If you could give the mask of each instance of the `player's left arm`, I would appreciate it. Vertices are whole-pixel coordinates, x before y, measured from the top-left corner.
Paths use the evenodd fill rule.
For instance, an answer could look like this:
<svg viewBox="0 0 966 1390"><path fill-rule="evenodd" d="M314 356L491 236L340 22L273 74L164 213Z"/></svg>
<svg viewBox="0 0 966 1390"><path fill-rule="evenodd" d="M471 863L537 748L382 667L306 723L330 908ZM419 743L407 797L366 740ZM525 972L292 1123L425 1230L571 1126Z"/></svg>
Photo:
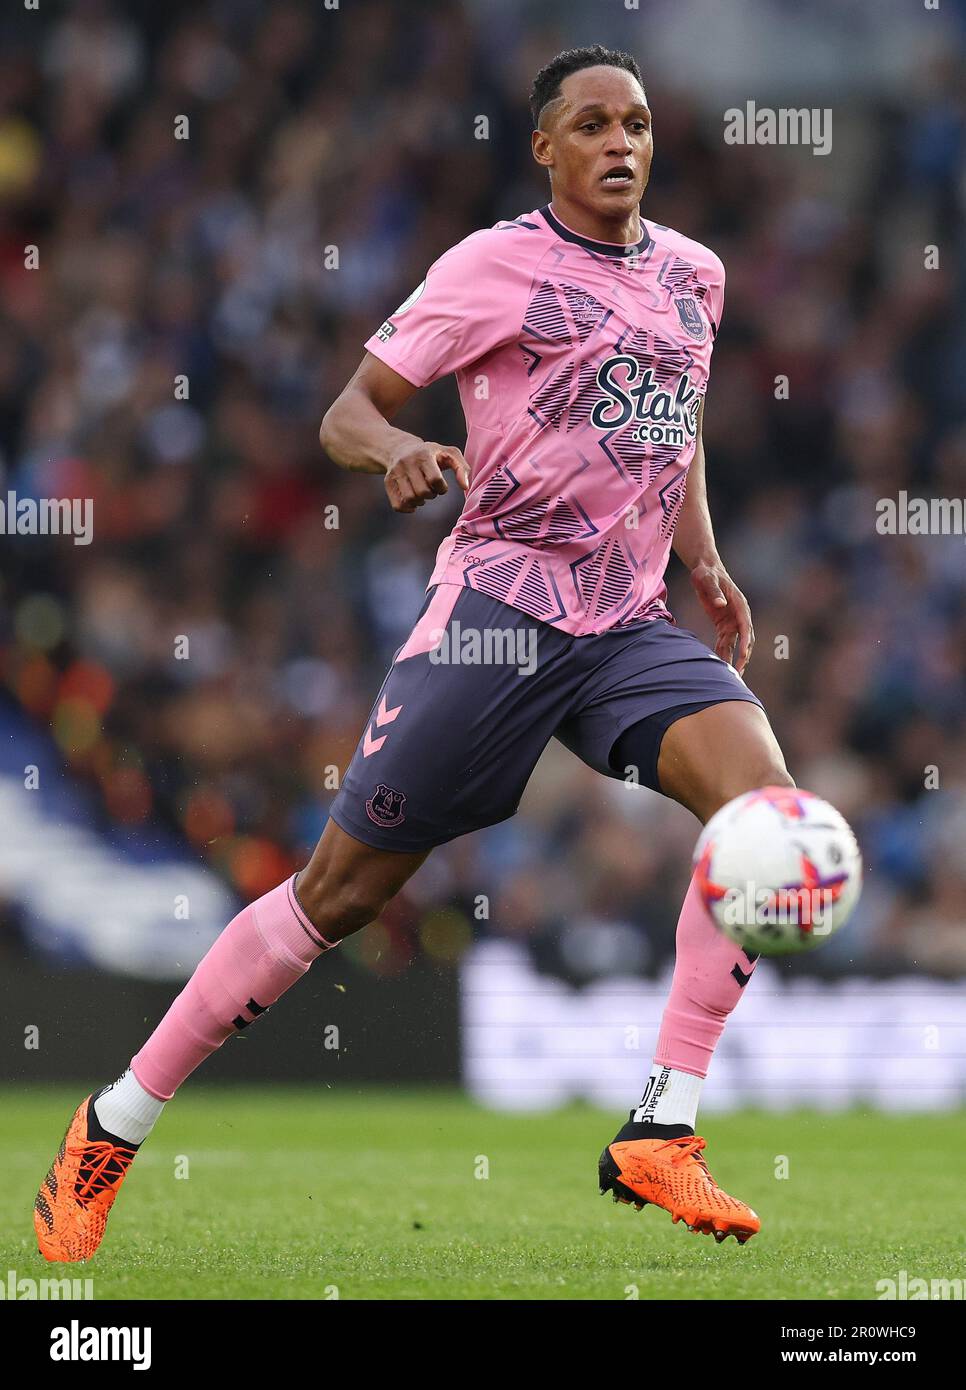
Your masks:
<svg viewBox="0 0 966 1390"><path fill-rule="evenodd" d="M717 551L707 498L703 438L704 399L698 412L696 448L688 473L685 498L676 525L672 544L675 552L689 570L692 584L715 629L715 653L735 666L740 675L746 667L754 645L754 633L748 601L728 573Z"/></svg>

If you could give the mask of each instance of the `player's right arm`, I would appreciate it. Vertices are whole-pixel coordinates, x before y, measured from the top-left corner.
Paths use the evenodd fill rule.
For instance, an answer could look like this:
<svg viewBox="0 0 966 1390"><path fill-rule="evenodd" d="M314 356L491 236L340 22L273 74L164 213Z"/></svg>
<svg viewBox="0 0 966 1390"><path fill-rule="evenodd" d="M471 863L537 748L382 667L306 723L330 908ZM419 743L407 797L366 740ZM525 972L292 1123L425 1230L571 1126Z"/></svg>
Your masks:
<svg viewBox="0 0 966 1390"><path fill-rule="evenodd" d="M390 502L397 511L409 511L448 489L443 473L451 469L465 492L470 486L470 469L461 449L423 440L390 426L389 421L414 392L451 373L459 373L515 338L524 314L532 278L532 263L543 247L524 227L506 223L474 233L448 250L429 269L425 279L366 342L367 353L355 375L327 413L320 434L322 445L340 467L383 474Z"/></svg>
<svg viewBox="0 0 966 1390"><path fill-rule="evenodd" d="M460 449L425 441L388 423L418 388L367 351L355 374L325 415L320 431L320 444L339 467L362 472L383 474L390 503L396 511L411 512L431 498L449 491L443 470L452 470L464 492L469 487L470 469Z"/></svg>

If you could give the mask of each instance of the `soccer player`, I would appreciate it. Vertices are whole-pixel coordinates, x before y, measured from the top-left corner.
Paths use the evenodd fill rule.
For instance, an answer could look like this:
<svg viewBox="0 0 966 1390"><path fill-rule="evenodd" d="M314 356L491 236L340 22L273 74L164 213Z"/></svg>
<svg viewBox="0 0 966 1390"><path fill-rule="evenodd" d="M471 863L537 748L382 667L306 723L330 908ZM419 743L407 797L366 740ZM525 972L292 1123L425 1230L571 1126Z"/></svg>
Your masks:
<svg viewBox="0 0 966 1390"><path fill-rule="evenodd" d="M210 1053L267 1009L323 954L374 919L436 845L511 816L545 744L555 736L602 775L639 780L689 808L702 822L740 793L767 785L794 786L761 705L741 677L754 644L749 606L718 555L706 498L702 421L712 350L722 315L725 270L709 248L639 215L652 157L651 115L634 58L598 46L561 53L536 76L531 96L534 158L550 175L549 205L468 236L431 266L424 281L369 339L361 365L324 418L320 441L338 466L381 476L392 508L406 514L448 491L448 473L466 494L460 518L440 548L421 614L384 680L319 844L306 867L232 919L121 1078L81 1102L36 1200L35 1225L41 1252L53 1260L83 1260L97 1248L118 1187L167 1100ZM757 1214L713 1182L695 1128L699 1092L718 1039L756 964L714 928L692 879L678 922L674 975L644 1096L599 1159L599 1186L622 1202L660 1206L694 1230L744 1241L760 1229ZM388 423L415 391L455 372L468 428L465 448L420 439ZM714 650L670 617L663 576L673 546L714 628ZM459 659L467 632L482 643L499 635L506 660L476 665Z"/></svg>

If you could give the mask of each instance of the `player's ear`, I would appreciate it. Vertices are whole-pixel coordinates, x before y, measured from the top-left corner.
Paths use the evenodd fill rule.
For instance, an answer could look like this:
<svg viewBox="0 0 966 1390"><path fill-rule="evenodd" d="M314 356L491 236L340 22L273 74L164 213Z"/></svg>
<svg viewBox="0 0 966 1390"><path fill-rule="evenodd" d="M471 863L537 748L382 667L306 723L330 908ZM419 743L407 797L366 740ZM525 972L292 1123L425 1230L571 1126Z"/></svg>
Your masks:
<svg viewBox="0 0 966 1390"><path fill-rule="evenodd" d="M533 156L537 163L550 168L553 164L553 156L550 138L546 132L538 129L532 132L531 143Z"/></svg>

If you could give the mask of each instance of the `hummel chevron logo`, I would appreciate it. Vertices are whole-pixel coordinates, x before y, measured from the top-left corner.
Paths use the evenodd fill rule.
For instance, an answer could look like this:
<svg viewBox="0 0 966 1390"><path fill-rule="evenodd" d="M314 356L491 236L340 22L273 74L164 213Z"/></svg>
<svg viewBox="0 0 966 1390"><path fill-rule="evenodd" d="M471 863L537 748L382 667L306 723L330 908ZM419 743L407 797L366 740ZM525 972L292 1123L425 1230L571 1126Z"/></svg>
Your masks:
<svg viewBox="0 0 966 1390"><path fill-rule="evenodd" d="M385 742L386 736L376 738L372 738L371 727L367 726L363 742L363 747L364 757L368 757L380 749Z"/></svg>
<svg viewBox="0 0 966 1390"><path fill-rule="evenodd" d="M741 988L745 987L751 978L753 971L749 970L747 973L741 969L740 964L736 963L733 968L731 974ZM742 953L748 961L753 968L759 957L743 949Z"/></svg>
<svg viewBox="0 0 966 1390"><path fill-rule="evenodd" d="M383 695L376 717L376 722L377 726L382 727L386 724L394 721L403 708L402 704L392 709L388 709L386 703L386 697Z"/></svg>
<svg viewBox="0 0 966 1390"><path fill-rule="evenodd" d="M391 709L387 708L386 697L383 696L376 714L375 727L382 727L394 721L403 708L402 704ZM387 735L373 737L373 725L368 725L366 730L363 742L363 749L364 757L368 757L379 750L385 742Z"/></svg>

